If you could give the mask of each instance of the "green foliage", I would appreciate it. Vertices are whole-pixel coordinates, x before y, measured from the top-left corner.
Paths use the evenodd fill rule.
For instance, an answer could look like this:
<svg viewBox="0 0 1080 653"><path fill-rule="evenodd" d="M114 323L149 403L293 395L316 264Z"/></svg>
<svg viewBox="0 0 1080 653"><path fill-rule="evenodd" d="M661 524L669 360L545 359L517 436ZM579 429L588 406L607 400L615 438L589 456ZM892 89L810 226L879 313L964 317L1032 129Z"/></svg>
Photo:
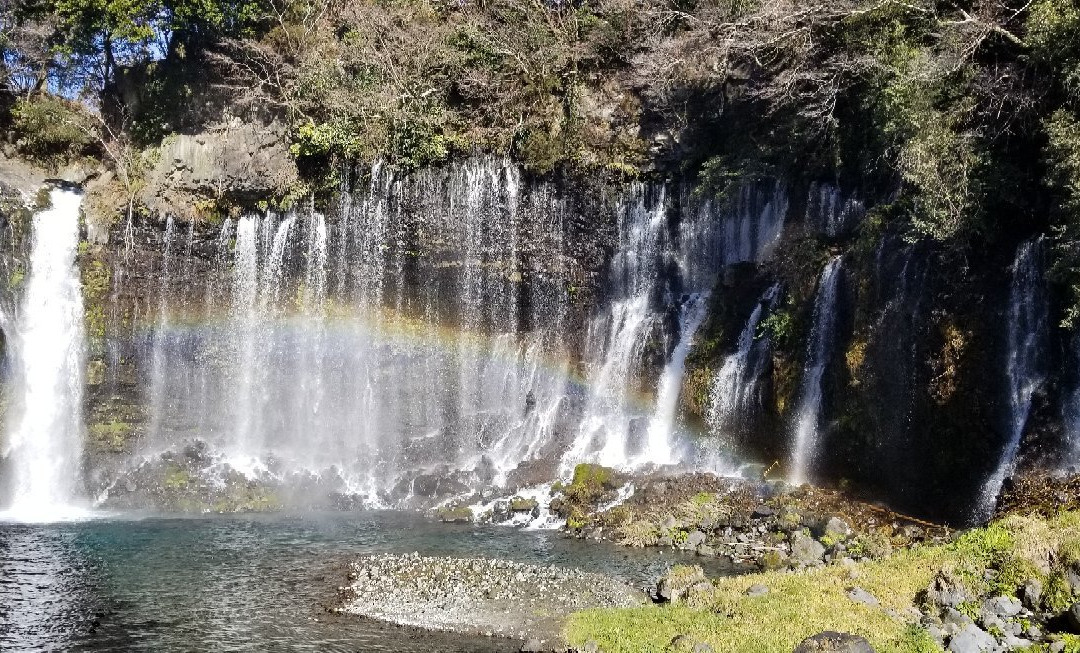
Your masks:
<svg viewBox="0 0 1080 653"><path fill-rule="evenodd" d="M1045 121L1045 128L1048 138L1045 156L1049 172L1048 181L1061 199L1059 214L1053 231L1054 259L1051 271L1054 278L1066 288L1069 298L1064 321L1065 326L1075 328L1080 314L1080 119L1070 111L1058 110Z"/></svg>
<svg viewBox="0 0 1080 653"><path fill-rule="evenodd" d="M1080 96L1080 7L1072 0L1035 0L1029 7L1025 23L1026 35L1025 42L1034 56L1043 63L1060 71L1058 78L1075 103Z"/></svg>
<svg viewBox="0 0 1080 653"><path fill-rule="evenodd" d="M1060 613L1069 608L1073 602L1073 598L1072 591L1065 574L1060 571L1054 571L1047 578L1042 597L1042 607L1051 612Z"/></svg>
<svg viewBox="0 0 1080 653"><path fill-rule="evenodd" d="M448 157L451 151L452 140L442 133L440 128L431 122L408 122L397 126L392 131L390 150L396 161L406 169L413 169L443 161Z"/></svg>
<svg viewBox="0 0 1080 653"><path fill-rule="evenodd" d="M601 515L601 520L604 527L611 528L619 528L630 524L633 520L633 512L627 505L619 505L606 512Z"/></svg>
<svg viewBox="0 0 1080 653"><path fill-rule="evenodd" d="M788 343L796 333L796 322L792 308L784 306L772 311L758 324L758 337L767 337L778 346L782 347Z"/></svg>
<svg viewBox="0 0 1080 653"><path fill-rule="evenodd" d="M473 521L473 511L467 506L442 506L437 511L437 516L440 521L452 523L463 523Z"/></svg>
<svg viewBox="0 0 1080 653"><path fill-rule="evenodd" d="M917 131L903 146L900 156L900 168L903 179L912 189L912 226L917 236L926 236L939 241L947 242L968 234L976 228L974 212L977 195L975 188L978 169L981 163L973 132L967 131L960 132L950 126L946 116L931 113Z"/></svg>
<svg viewBox="0 0 1080 653"><path fill-rule="evenodd" d="M867 558L872 559L881 559L886 557L892 553L892 546L887 536L877 531L867 533L858 535L846 544L848 554L855 559Z"/></svg>
<svg viewBox="0 0 1080 653"><path fill-rule="evenodd" d="M127 422L119 420L109 420L111 421L93 423L89 425L88 430L91 444L99 448L114 452L123 451L128 440L134 433L134 426Z"/></svg>
<svg viewBox="0 0 1080 653"><path fill-rule="evenodd" d="M18 289L22 284L25 278L25 271L22 266L16 266L10 274L8 281L8 289L13 290Z"/></svg>
<svg viewBox="0 0 1080 653"><path fill-rule="evenodd" d="M943 649L926 629L916 624L909 624L902 634L898 646L899 649L913 653L942 653Z"/></svg>
<svg viewBox="0 0 1080 653"><path fill-rule="evenodd" d="M958 612L976 621L979 619L981 608L978 601L969 600L961 602L957 607Z"/></svg>
<svg viewBox="0 0 1080 653"><path fill-rule="evenodd" d="M588 525L589 521L588 516L579 508L573 507L567 517L567 528L571 530L579 530Z"/></svg>
<svg viewBox="0 0 1080 653"><path fill-rule="evenodd" d="M16 146L24 156L49 165L58 166L88 152L95 139L95 130L84 109L77 104L50 94L38 94L17 100L11 112L12 122L12 132L15 137Z"/></svg>
<svg viewBox="0 0 1080 653"><path fill-rule="evenodd" d="M707 492L700 492L692 498L692 502L699 507L704 506L712 502L716 497L715 493Z"/></svg>
<svg viewBox="0 0 1080 653"><path fill-rule="evenodd" d="M105 261L97 258L87 260L82 269L82 285L84 300L86 306L84 319L88 335L98 343L104 338L106 330L106 306L111 283L111 269Z"/></svg>
<svg viewBox="0 0 1080 653"><path fill-rule="evenodd" d="M176 490L177 489L183 489L193 482L191 474L185 469L176 465L170 464L165 471L162 483L165 488Z"/></svg>
<svg viewBox="0 0 1080 653"><path fill-rule="evenodd" d="M937 653L942 651L925 630L910 622L888 616L910 610L921 593L938 574L960 571L977 584L965 585L983 597L997 591L985 582L988 570L1001 571L1000 563L1015 557L1044 557L1047 551L1080 550L1080 525L1073 516L1067 513L1048 521L1024 518L1008 520L965 533L952 543L909 548L879 560L860 561L855 568L858 585L882 601L876 608L853 603L846 597L852 581L852 570L837 564L795 573L783 570L716 579L708 604L700 610L677 606L589 610L572 615L565 633L572 646L594 639L605 652L665 651L673 638L680 634L706 643L718 651L789 652L806 637L825 630L855 633L867 638L875 650L884 653ZM770 590L762 596L747 597L748 586L762 584ZM961 611L974 617L980 611L978 602L961 605Z"/></svg>

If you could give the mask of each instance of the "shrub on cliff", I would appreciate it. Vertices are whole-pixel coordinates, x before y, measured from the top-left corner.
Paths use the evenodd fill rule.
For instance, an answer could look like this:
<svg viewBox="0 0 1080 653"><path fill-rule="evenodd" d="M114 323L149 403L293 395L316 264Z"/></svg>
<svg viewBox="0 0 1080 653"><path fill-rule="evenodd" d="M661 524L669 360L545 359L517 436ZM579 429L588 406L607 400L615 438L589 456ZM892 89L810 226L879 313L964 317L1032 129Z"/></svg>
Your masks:
<svg viewBox="0 0 1080 653"><path fill-rule="evenodd" d="M71 159L89 153L96 142L96 126L83 107L76 103L50 94L37 94L16 100L11 112L11 135L19 152L26 157L51 166L58 166Z"/></svg>

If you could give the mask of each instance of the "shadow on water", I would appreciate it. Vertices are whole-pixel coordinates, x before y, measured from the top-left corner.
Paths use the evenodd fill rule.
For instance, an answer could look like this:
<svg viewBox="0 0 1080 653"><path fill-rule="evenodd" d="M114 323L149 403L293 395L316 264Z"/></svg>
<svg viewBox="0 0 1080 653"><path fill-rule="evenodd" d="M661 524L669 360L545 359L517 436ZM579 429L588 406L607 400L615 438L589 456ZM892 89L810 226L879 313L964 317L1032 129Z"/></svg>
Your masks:
<svg viewBox="0 0 1080 653"><path fill-rule="evenodd" d="M439 524L410 513L339 513L303 516L261 515L180 518L153 516L45 525L0 524L0 649L111 651L274 650L427 652L492 652L517 650L518 642L413 631L367 620L328 614L325 609L344 580L343 563L356 554L388 552L465 557L501 557L534 564L552 564L609 574L639 588L649 584L673 563L702 560L568 539L558 532Z"/></svg>

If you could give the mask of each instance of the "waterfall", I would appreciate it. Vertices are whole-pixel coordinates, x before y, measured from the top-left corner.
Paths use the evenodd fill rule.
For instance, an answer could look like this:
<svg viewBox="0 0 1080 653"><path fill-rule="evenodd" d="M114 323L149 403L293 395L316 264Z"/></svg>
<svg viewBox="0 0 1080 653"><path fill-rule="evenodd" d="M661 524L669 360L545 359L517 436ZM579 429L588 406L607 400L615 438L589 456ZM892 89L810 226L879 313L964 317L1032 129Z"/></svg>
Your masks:
<svg viewBox="0 0 1080 653"><path fill-rule="evenodd" d="M1057 466L1060 473L1073 473L1080 459L1080 381L1074 381L1070 389L1062 399L1060 409L1064 432L1063 450ZM1070 347L1073 361L1080 361L1080 333L1074 332L1070 339Z"/></svg>
<svg viewBox="0 0 1080 653"><path fill-rule="evenodd" d="M768 339L760 336L759 331L760 322L773 305L779 293L779 285L773 285L767 290L756 304L737 341L736 351L726 357L710 386L706 420L712 432L727 440L739 429L743 420L761 408L759 393L760 380L765 373L770 349Z"/></svg>
<svg viewBox="0 0 1080 653"><path fill-rule="evenodd" d="M806 223L822 234L830 238L838 237L852 230L865 216L866 209L862 201L852 196L845 197L839 188L831 184L814 182L810 185L806 205Z"/></svg>
<svg viewBox="0 0 1080 653"><path fill-rule="evenodd" d="M670 464L678 460L670 437L673 432L678 399L683 379L685 364L695 334L703 322L707 312L709 292L688 296L680 308L679 339L665 367L659 383L655 410L649 423L644 450L639 457L641 461L658 464Z"/></svg>
<svg viewBox="0 0 1080 653"><path fill-rule="evenodd" d="M552 455L546 448L556 436L569 378L564 329L568 263L557 256L533 257L533 251L560 251L564 232L562 198L546 184L523 188L517 169L499 159L487 158L407 175L378 165L345 191L343 204L327 216L310 209L246 217L223 223L213 277L230 280L222 296L224 318L193 328L166 320L156 337L171 354L148 361L166 387L153 389L177 400L147 403L171 414L153 417L147 453L170 451L192 439L204 441L229 467L254 477L309 478L338 491L362 495L373 505L398 505L414 494L428 497L500 481L523 460Z"/></svg>
<svg viewBox="0 0 1080 653"><path fill-rule="evenodd" d="M836 305L842 259L838 256L830 260L822 273L815 300L800 393L800 401L795 416L795 432L789 476L792 482L798 484L806 481L817 456L823 378L832 354L835 339Z"/></svg>
<svg viewBox="0 0 1080 653"><path fill-rule="evenodd" d="M82 404L85 358L85 345L81 283L75 262L79 241L79 214L83 196L77 191L55 188L50 193L51 207L34 215L29 275L18 316L4 329L15 367L11 410L5 429L6 439L5 456L12 472L12 487L5 517L21 521L53 521L79 516L81 465L83 438Z"/></svg>
<svg viewBox="0 0 1080 653"><path fill-rule="evenodd" d="M734 263L766 260L780 239L787 207L786 193L779 184L761 185L745 183L730 206L719 206L712 200L700 201L687 192L673 192L666 186L634 185L623 199L618 211L618 244L609 269L611 303L589 323L586 344L589 391L574 443L563 457L564 472L577 462L590 461L617 467L678 462L672 433L681 380L670 376L676 373L681 377L689 343L705 315L706 299L720 269ZM643 378L649 377L645 359L650 349L669 343L671 334L665 333L665 316L678 311L680 328L655 389L651 409L636 405ZM677 232L670 231L669 216L676 211L681 214ZM673 300L678 289L690 298L678 305Z"/></svg>
<svg viewBox="0 0 1080 653"><path fill-rule="evenodd" d="M619 213L619 245L611 262L612 298L609 309L592 320L587 337L587 350L591 355L589 362L590 391L579 431L572 448L564 458L565 466L587 459L607 465L626 466L634 452L629 451L632 426L644 417L627 405L627 391L635 385L635 375L639 374L641 353L659 317L651 303L658 291L665 251L669 247L666 226L668 206L666 188L651 189L643 184L635 184Z"/></svg>
<svg viewBox="0 0 1080 653"><path fill-rule="evenodd" d="M994 471L986 482L982 490L978 516L984 519L991 517L999 493L1006 479L1014 472L1021 441L1032 403L1032 397L1045 381L1049 314L1049 309L1042 257L1042 239L1038 238L1023 243L1018 249L1014 263L1008 306L1007 325L1007 354L1006 367L1008 419L1006 425L1007 439Z"/></svg>
<svg viewBox="0 0 1080 653"><path fill-rule="evenodd" d="M683 186L638 183L616 196L581 205L554 183L524 182L521 170L502 158L482 157L407 174L381 163L343 175L341 201L323 215L309 207L224 220L219 234L206 296L207 319L198 324L161 317L149 358L152 399L151 429L141 453L148 458L199 440L221 468L361 496L369 506L399 506L511 482L522 463L556 463L564 473L583 460L623 466L678 462L687 448L677 413L685 365L717 275L726 264L767 259L780 238L787 202L782 186L747 183L730 206L698 198ZM581 231L596 211L611 212L616 244L609 259L600 244L580 243ZM573 294L599 276L603 299L591 305L573 301Z"/></svg>

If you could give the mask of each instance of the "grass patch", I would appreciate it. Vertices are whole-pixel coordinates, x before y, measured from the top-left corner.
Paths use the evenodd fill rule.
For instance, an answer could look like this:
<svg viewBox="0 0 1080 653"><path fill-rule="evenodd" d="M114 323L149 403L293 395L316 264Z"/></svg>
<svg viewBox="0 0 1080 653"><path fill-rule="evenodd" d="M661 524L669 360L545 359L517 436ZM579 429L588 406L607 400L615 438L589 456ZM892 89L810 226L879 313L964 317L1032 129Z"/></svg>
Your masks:
<svg viewBox="0 0 1080 653"><path fill-rule="evenodd" d="M679 605L651 606L627 609L594 609L573 614L564 633L571 645L580 646L593 639L608 653L664 652L678 634L709 644L715 650L789 653L802 639L828 629L865 636L879 653L921 653L940 650L928 635L907 617L890 617L889 611L903 616L940 571L956 575L976 594L1015 593L1018 584L1032 575L1052 574L1066 553L1080 550L1080 513L1065 513L1049 521L1031 517L1011 517L982 529L970 531L949 544L913 547L878 560L863 561L852 570L836 565L796 573L772 572L717 579L711 604L704 610ZM882 604L875 608L850 600L846 592L856 585L873 594ZM770 591L762 596L746 597L746 589L755 584L765 585ZM993 568L1000 572L992 583L985 580L984 571Z"/></svg>

